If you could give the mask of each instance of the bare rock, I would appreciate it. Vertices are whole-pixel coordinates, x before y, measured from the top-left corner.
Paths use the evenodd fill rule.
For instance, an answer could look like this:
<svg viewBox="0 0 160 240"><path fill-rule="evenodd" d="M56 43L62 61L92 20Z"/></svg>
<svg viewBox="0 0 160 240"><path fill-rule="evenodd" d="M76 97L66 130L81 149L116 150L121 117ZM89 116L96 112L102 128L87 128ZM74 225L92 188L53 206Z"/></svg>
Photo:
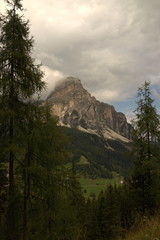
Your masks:
<svg viewBox="0 0 160 240"><path fill-rule="evenodd" d="M97 134L106 138L113 138L111 137L121 138L122 136L122 140L131 139L131 135L132 129L131 125L127 121L125 115L122 113L117 112L113 106L106 103L100 102L94 97L85 89L83 87L80 80L72 77L68 77L62 82L57 86L47 99L46 101L50 103L52 107L53 114L59 116L59 123L62 125L68 126L72 128L79 128L79 129Z"/></svg>

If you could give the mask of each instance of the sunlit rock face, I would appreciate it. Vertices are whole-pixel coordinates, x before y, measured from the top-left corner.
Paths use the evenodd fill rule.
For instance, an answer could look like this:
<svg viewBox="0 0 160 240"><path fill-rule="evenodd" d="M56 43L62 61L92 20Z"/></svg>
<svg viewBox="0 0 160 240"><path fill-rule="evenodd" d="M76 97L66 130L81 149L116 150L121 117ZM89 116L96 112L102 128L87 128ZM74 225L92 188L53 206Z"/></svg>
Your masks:
<svg viewBox="0 0 160 240"><path fill-rule="evenodd" d="M59 116L59 124L67 126L73 128L77 128L81 130L97 134L106 138L119 138L122 140L127 141L127 139L131 139L131 134L132 128L130 124L128 124L125 115L122 113L116 112L113 106L99 101L94 97L85 89L84 89L80 80L72 77L68 77L57 86L47 99L46 101L50 103L52 107L52 114Z"/></svg>

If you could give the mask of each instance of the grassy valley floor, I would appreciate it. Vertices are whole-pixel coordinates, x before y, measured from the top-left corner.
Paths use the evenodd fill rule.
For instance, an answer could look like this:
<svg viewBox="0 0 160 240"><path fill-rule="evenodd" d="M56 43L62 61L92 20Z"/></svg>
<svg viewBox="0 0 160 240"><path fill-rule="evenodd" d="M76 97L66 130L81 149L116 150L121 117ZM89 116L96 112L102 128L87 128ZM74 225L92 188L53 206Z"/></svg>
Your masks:
<svg viewBox="0 0 160 240"><path fill-rule="evenodd" d="M114 184L118 185L123 183L123 181L122 177L116 177L118 178L108 179L99 178L101 179L82 178L79 178L79 181L82 187L82 192L83 190L84 195L86 198L89 197L98 196L100 192L106 189L108 185L114 185Z"/></svg>

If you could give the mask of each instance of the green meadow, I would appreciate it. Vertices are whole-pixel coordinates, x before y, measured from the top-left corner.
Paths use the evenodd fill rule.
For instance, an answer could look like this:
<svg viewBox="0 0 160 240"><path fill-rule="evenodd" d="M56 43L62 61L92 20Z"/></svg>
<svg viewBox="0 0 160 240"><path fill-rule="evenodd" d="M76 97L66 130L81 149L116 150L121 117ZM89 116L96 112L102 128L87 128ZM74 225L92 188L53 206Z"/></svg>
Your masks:
<svg viewBox="0 0 160 240"><path fill-rule="evenodd" d="M107 179L97 179L83 178L79 178L79 181L81 185L82 189L82 191L85 197L89 197L98 196L98 194L102 191L104 191L107 187L108 185L112 185L116 184L117 185L122 184L122 180L119 176L119 178Z"/></svg>

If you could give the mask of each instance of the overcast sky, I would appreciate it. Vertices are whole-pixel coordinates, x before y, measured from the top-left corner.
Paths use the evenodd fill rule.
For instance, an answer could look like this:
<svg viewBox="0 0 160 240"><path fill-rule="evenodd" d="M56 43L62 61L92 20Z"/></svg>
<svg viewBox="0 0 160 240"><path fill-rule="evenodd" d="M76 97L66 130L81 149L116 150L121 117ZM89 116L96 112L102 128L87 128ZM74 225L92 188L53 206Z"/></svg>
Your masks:
<svg viewBox="0 0 160 240"><path fill-rule="evenodd" d="M45 79L48 83L49 92L53 89L55 82L65 76L73 76L79 78L86 89L99 100L114 105L117 111L122 111L129 117L134 108L135 96L138 88L143 84L145 80L150 80L153 94L157 104L157 109L160 109L160 0L23 0L23 5L27 10L24 15L30 20L30 30L35 39L34 54L35 58L42 62L45 73ZM0 7L3 9L2 0L0 0Z"/></svg>

